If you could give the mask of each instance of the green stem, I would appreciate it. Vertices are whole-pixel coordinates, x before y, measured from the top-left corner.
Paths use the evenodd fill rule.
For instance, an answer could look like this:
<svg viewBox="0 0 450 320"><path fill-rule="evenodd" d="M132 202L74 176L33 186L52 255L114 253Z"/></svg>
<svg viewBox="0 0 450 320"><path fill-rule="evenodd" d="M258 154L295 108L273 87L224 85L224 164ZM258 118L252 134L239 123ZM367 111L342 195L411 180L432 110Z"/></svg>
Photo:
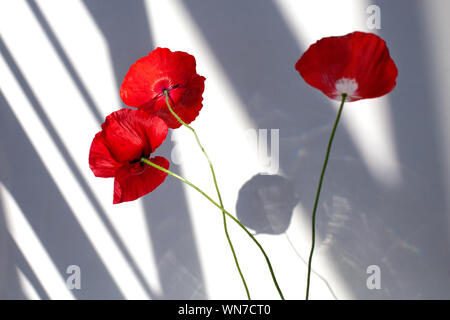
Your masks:
<svg viewBox="0 0 450 320"><path fill-rule="evenodd" d="M209 157L201 143L199 138L195 130L190 126L183 121L174 111L171 106L169 102L169 95L167 90L164 90L166 101L167 106L172 115L184 126L192 131L199 146L201 150L205 156L207 160L212 174L213 180L217 193L222 212L224 229L228 243L230 248L239 274L245 289L249 301L251 298L250 293L244 276L241 270L237 257L236 253L229 234L227 225L226 216L224 212L224 207L221 195L219 190L217 181L214 169L211 161Z"/></svg>
<svg viewBox="0 0 450 320"><path fill-rule="evenodd" d="M268 257L262 246L260 244L256 239L238 219L237 219L222 207L203 191L192 183L186 179L173 172L166 169L152 162L145 158L141 158L140 161L145 163L170 175L193 188L201 194L207 199L215 206L218 208L225 214L240 226L255 243L261 251L264 256L271 274L274 283L276 287L281 298L284 300L284 297L279 286L274 273L272 266Z"/></svg>
<svg viewBox="0 0 450 320"><path fill-rule="evenodd" d="M321 173L315 199L312 215L312 242L310 254L308 264L307 283L306 294L306 300L310 299L309 298L310 283L311 273L312 259L314 251L315 245L315 235L316 213L324 176L326 170L333 141L338 124L342 113L345 100L346 100L347 94L342 94L342 99L336 119L330 136L327 148L326 154Z"/></svg>

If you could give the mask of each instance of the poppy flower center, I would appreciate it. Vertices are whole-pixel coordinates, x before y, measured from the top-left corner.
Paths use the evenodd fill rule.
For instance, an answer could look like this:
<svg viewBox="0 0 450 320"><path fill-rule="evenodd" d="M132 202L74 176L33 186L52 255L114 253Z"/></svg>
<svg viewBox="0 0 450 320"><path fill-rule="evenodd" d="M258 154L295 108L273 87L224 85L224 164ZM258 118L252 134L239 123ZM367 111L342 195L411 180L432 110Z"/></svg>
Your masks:
<svg viewBox="0 0 450 320"><path fill-rule="evenodd" d="M141 162L142 157L143 158L147 158L146 159L150 157L150 153L149 155L147 155L144 153L142 153L141 156L133 160L129 161L130 164L134 164L140 162Z"/></svg>
<svg viewBox="0 0 450 320"><path fill-rule="evenodd" d="M156 82L153 86L153 91L156 95L156 97L164 96L165 95L164 92L166 91L170 92L171 90L175 89L180 85L178 84L174 84L169 78L165 78Z"/></svg>
<svg viewBox="0 0 450 320"><path fill-rule="evenodd" d="M336 96L339 100L342 95L342 94L346 94L349 98L356 97L355 92L356 92L358 88L358 84L355 79L343 78L342 78L335 82L336 94L335 92Z"/></svg>

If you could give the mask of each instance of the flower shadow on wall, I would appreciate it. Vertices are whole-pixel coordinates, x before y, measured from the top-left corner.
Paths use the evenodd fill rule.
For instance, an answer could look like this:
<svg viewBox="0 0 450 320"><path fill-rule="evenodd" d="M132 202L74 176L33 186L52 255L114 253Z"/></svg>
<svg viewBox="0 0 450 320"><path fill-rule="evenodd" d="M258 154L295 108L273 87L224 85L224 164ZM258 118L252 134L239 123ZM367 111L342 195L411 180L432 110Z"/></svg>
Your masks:
<svg viewBox="0 0 450 320"><path fill-rule="evenodd" d="M289 180L279 175L273 175L257 174L244 184L239 191L236 207L236 212L239 219L244 225L252 229L257 233L263 233L276 235L284 233L289 226L292 218L294 208L298 202L298 197L295 193L293 185Z"/></svg>

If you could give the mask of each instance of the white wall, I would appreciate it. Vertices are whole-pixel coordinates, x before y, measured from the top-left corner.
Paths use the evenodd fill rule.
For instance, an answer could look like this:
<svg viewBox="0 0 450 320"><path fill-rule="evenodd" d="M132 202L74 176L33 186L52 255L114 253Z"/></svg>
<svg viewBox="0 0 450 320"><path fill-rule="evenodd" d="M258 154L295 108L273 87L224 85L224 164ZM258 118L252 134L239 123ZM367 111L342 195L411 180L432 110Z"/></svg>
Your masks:
<svg viewBox="0 0 450 320"><path fill-rule="evenodd" d="M226 206L253 230L271 258L283 292L288 299L304 299L312 201L337 105L301 80L293 65L311 43L324 36L344 34L356 30L377 32L386 41L399 70L397 86L391 94L378 99L347 104L336 137L318 212L318 238L311 295L311 299L450 298L449 204L450 179L449 98L450 69L447 61L450 48L448 13L448 1L305 1L293 0L253 1L150 0L146 1L66 0L1 0L0 11L0 299L246 299L245 294L224 235L221 213L194 191L169 177L155 192L131 203L112 206L113 179L94 178L87 161L90 144L105 116L123 106L117 91L130 64L157 46L189 52L196 57L198 73L207 77L203 108L194 125L214 163ZM190 132L182 128L172 132L157 153L172 160L171 168L201 186L211 195L215 195L207 165L196 146ZM253 298L275 299L279 298L261 254L245 234L230 221L231 235ZM268 170L256 157L249 133L260 129L279 130L279 168L274 175L260 175ZM79 265L81 272L81 290L67 290L65 283L69 265ZM381 270L381 290L368 290L366 267L377 264ZM366 23L370 3L381 8L381 30L370 30Z"/></svg>

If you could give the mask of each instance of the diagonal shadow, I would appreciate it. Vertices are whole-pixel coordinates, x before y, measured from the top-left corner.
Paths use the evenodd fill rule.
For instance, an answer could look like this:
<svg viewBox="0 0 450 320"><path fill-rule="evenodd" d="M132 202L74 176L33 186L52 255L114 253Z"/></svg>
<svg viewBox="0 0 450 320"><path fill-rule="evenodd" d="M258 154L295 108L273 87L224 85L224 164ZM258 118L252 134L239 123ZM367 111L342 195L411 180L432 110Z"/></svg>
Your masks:
<svg viewBox="0 0 450 320"><path fill-rule="evenodd" d="M73 160L67 148L62 141L54 127L46 115L44 110L32 90L23 76L18 66L1 38L0 39L0 51L7 62L12 72L16 78L25 94L52 138L82 189L93 206L119 249L131 267L134 273L141 282L147 292L151 297L152 293L151 288L148 286L136 263L128 251L125 245L112 225L103 209Z"/></svg>
<svg viewBox="0 0 450 320"><path fill-rule="evenodd" d="M441 167L436 163L437 155L434 115L423 108L433 103L426 65L426 48L416 40L425 36L417 20L420 15L417 2L395 2L382 1L382 34L388 41L391 51L399 66L400 72L397 88L389 95L393 106L392 118L397 146L405 179L400 187L390 190L373 180L344 127L338 130L322 194L317 224L320 251L330 254L335 267L348 287L351 296L364 299L387 298L449 297L447 232L444 228L446 211L442 189ZM249 2L184 0L184 5L199 27L226 73L246 110L258 128L280 128L280 167L293 183L308 218L312 209L315 190L323 159L325 148L335 115L325 97L319 92L307 86L294 69L294 65L306 48L300 48L274 4L269 1ZM383 278L383 290L368 290L366 268L374 263L381 267ZM316 259L316 266L320 268L320 259Z"/></svg>
<svg viewBox="0 0 450 320"><path fill-rule="evenodd" d="M153 244L153 248L157 263L163 292L162 299L208 299L198 255L195 244L195 238L185 198L183 187L180 182L168 176L163 184L148 196L143 198L149 230ZM170 159L170 150L174 147L167 141L158 150L158 154ZM179 166L171 163L170 171L180 172Z"/></svg>
<svg viewBox="0 0 450 320"><path fill-rule="evenodd" d="M0 289L0 300L19 299L26 299L26 297L21 286L16 267L15 258L17 257L15 248L11 249L10 236L7 228L5 211L3 206L1 194L0 195ZM0 166L3 167L4 160L0 152Z"/></svg>
<svg viewBox="0 0 450 320"><path fill-rule="evenodd" d="M184 0L183 4L207 40L217 60L221 65L241 102L245 107L256 128L276 128L280 130L279 159L280 167L292 184L302 203L309 198L311 186L316 184L316 172L319 172L319 162L325 143L327 129L332 127L334 111L320 94L314 92L300 80L294 66L304 49L299 47L295 38L277 8L272 1L214 1ZM250 181L242 186L238 203L252 203L254 208L266 207L267 203L256 203L252 196L254 192L245 192L246 185L250 182L256 194L263 193L270 187L261 181ZM256 210L246 211L238 206L239 216L243 220L260 222L261 211ZM315 159L305 173L299 163L305 164L304 156ZM283 225L283 216L277 223L274 217L265 217L272 223L262 229L270 229L274 224Z"/></svg>
<svg viewBox="0 0 450 320"><path fill-rule="evenodd" d="M442 143L439 138L437 120L440 116L434 91L432 87L433 75L429 67L429 61L434 59L425 41L417 41L427 37L422 8L425 4L420 1L402 1L391 2L385 1L375 1L380 7L383 13L381 35L389 41L391 49L395 54L400 71L397 89L391 94L393 126L401 162L406 177L403 188L391 196L392 200L391 212L385 212L385 223L390 225L401 238L406 239L406 244L417 246L418 252L410 253L407 247L400 245L390 251L385 261L395 266L395 279L398 286L391 291L394 297L437 299L448 299L450 295L450 250L448 246L448 208L446 202L444 170L439 160L440 156L439 148Z"/></svg>
<svg viewBox="0 0 450 320"><path fill-rule="evenodd" d="M21 270L21 271L31 284L35 290L38 295L40 299L46 300L50 299L48 294L43 286L37 276L31 268L28 262L18 246L17 245L14 240L8 232L9 241L8 246L11 250L11 259L14 266Z"/></svg>
<svg viewBox="0 0 450 320"><path fill-rule="evenodd" d="M402 180L400 185L390 188L379 185L368 175L361 159L353 158L345 161L346 154L353 149L339 135L333 152L338 155L327 170L326 185L321 197L322 213L319 220L323 248L326 249L355 298L363 299L447 299L450 294L449 286L450 282L448 263L450 259L450 251L447 244L447 211L443 183L442 168L438 161L438 141L436 131L438 115L433 114L437 108L432 108L436 104L430 87L431 77L427 65L430 58L423 42L416 40L425 38L424 26L420 23L420 1L374 1L380 6L382 14L382 28L379 33L386 41L399 70L396 89L387 96L391 103L391 120L401 171ZM369 265L378 265L381 271L381 290L369 290L365 284L369 275L365 272Z"/></svg>
<svg viewBox="0 0 450 320"><path fill-rule="evenodd" d="M103 298L108 299L123 299L122 294L109 274L106 268L70 209L19 123L12 112L12 108L0 92L0 136L9 138L0 140L0 153L2 157L2 165L0 169L0 182L8 189L54 263L63 278L67 276L65 272L68 265L77 264L82 271L83 290L74 290L73 293L76 298L83 299ZM3 54L3 45L0 45Z"/></svg>
<svg viewBox="0 0 450 320"><path fill-rule="evenodd" d="M88 198L96 210L102 221L109 232L120 251L126 259L132 270L143 286L145 291L150 296L154 295L152 291L138 267L134 259L131 255L108 218L106 214L87 183L79 171L65 146L34 95L28 85L25 85L25 92L42 120L62 154ZM38 21L64 65L84 99L84 100L99 123L103 123L103 118L88 91L61 45L55 35L41 11L34 0L27 0L27 2ZM17 66L13 61L12 57L7 50L4 44L0 43L1 47L3 47L7 57L11 60L16 77L22 79L21 83L26 83Z"/></svg>
<svg viewBox="0 0 450 320"><path fill-rule="evenodd" d="M207 298L204 286L203 276L194 239L192 224L189 214L183 189L179 183L168 178L162 185L149 195L142 199L144 206L152 248L157 265L162 292L160 296L153 298L168 299L202 299ZM145 3L141 1L92 1L84 0L85 5L107 41L118 88L130 66L139 58L147 54L153 49L153 43L150 33L150 28L146 13ZM158 154L170 154L167 141L163 146L158 149ZM166 140L172 140L170 131Z"/></svg>
<svg viewBox="0 0 450 320"><path fill-rule="evenodd" d="M110 55L116 80L117 87L119 88L124 77L128 70L129 66L135 62L140 57L149 52L152 48L152 39L150 33L150 27L147 19L145 5L142 0L130 1L125 2L120 0L98 1L83 0L84 4L92 16L94 21L102 32L108 45Z"/></svg>
<svg viewBox="0 0 450 320"><path fill-rule="evenodd" d="M225 71L235 91L246 108L253 122L260 128L281 128L283 136L288 136L292 139L298 136L301 127L302 132L312 130L318 126L327 124L334 113L332 109L323 104L323 100L319 94L311 94L310 88L300 82L294 65L305 48L300 48L277 8L272 1L261 1L243 2L238 0L218 1L184 0L182 2L208 42L215 56Z"/></svg>
<svg viewBox="0 0 450 320"><path fill-rule="evenodd" d="M81 94L86 104L89 108L91 112L99 124L103 122L103 118L89 92L78 74L78 73L64 50L40 9L34 0L28 0L26 1L39 23L53 47L59 57L64 65L66 69L73 81L75 85Z"/></svg>

